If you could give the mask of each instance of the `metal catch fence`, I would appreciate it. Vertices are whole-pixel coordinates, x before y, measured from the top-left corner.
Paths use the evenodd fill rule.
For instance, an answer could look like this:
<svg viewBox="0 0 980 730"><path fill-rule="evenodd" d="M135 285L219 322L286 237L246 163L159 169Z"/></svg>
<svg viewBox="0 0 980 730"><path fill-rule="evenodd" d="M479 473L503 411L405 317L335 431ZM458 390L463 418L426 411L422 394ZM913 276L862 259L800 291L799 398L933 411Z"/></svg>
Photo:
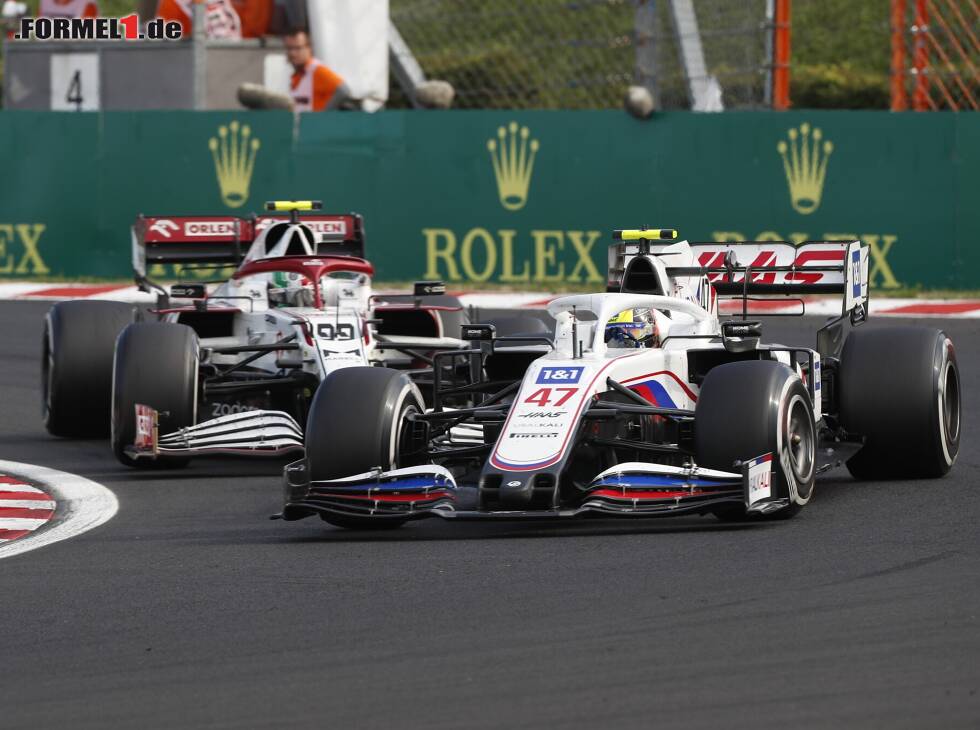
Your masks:
<svg viewBox="0 0 980 730"><path fill-rule="evenodd" d="M980 110L980 4L975 0L892 0L892 110L912 108L919 111L934 110Z"/></svg>
<svg viewBox="0 0 980 730"><path fill-rule="evenodd" d="M455 87L457 108L607 108L621 106L627 86L636 83L649 87L663 109L691 107L693 88L717 80L724 108L752 108L766 106L772 23L766 12L773 0L472 0L390 0L391 18L427 77L447 80Z"/></svg>

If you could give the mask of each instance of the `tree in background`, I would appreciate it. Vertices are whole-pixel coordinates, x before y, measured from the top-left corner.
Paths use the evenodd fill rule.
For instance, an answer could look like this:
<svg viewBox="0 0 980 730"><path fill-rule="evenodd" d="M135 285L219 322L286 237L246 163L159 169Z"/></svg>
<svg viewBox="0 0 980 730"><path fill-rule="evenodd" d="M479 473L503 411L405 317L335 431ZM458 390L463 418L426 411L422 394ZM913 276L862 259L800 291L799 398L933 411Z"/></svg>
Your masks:
<svg viewBox="0 0 980 730"><path fill-rule="evenodd" d="M849 109L870 108L887 109L889 105L890 31L890 0L792 0L791 81L790 95L793 108L826 108Z"/></svg>

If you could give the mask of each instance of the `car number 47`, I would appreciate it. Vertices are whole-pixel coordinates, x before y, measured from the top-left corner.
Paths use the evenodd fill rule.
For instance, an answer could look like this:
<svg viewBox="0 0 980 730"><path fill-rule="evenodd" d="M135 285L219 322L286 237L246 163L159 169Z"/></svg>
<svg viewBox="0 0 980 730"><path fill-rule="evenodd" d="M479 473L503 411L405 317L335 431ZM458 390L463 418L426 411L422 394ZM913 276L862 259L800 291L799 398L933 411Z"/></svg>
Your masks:
<svg viewBox="0 0 980 730"><path fill-rule="evenodd" d="M558 387L554 388L546 387L537 390L524 400L525 403L533 403L542 407L545 407L550 405L560 407L573 397L579 388L563 387Z"/></svg>

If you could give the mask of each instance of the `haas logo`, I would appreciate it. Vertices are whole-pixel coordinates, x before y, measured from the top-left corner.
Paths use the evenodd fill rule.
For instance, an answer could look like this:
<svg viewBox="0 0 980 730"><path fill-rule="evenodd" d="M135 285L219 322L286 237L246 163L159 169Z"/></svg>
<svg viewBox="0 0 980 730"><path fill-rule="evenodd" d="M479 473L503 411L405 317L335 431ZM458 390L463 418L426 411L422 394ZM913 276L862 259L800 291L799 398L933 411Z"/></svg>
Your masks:
<svg viewBox="0 0 980 730"><path fill-rule="evenodd" d="M170 238L173 232L179 230L179 226L174 221L167 219L161 219L156 221L150 226L149 230L158 234L165 238Z"/></svg>

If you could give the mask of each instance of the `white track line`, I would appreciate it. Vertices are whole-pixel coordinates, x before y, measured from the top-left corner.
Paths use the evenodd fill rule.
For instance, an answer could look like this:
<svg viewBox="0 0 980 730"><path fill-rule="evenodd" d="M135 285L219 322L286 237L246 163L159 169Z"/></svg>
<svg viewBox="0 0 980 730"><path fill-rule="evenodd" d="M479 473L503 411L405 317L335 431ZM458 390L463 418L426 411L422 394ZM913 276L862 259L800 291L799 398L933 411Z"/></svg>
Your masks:
<svg viewBox="0 0 980 730"><path fill-rule="evenodd" d="M57 501L60 510L49 526L37 533L25 536L0 546L0 559L19 554L79 535L106 522L118 512L118 501L113 492L104 486L81 476L44 467L16 462L0 460L0 471L15 477L24 477L41 485Z"/></svg>

